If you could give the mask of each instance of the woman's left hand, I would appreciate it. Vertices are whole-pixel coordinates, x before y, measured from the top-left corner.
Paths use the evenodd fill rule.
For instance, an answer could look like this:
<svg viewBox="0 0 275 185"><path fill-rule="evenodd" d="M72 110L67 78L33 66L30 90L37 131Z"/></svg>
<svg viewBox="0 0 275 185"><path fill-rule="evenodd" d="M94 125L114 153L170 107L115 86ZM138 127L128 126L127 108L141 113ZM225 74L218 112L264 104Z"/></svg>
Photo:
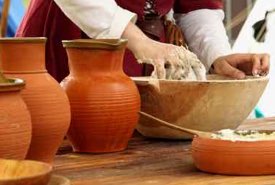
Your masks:
<svg viewBox="0 0 275 185"><path fill-rule="evenodd" d="M268 54L230 54L232 55L228 55L217 58L213 63L214 73L238 79L243 79L247 75L251 75L255 76L258 75L263 76L268 74L270 65L270 61L269 63L270 58Z"/></svg>

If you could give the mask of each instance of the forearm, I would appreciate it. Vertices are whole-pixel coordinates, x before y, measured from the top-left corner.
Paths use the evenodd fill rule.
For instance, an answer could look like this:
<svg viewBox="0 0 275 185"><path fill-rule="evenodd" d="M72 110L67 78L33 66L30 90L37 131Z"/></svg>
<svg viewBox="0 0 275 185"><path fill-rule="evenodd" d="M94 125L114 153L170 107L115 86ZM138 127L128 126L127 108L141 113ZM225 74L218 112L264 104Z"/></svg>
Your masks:
<svg viewBox="0 0 275 185"><path fill-rule="evenodd" d="M102 0L98 1L84 0L54 0L56 4L57 4L67 17L71 19L77 26L91 38L120 38L123 32L130 21L135 22L136 20L136 15L133 13L118 6L114 0Z"/></svg>
<svg viewBox="0 0 275 185"><path fill-rule="evenodd" d="M183 31L186 39L191 50L198 55L199 59L203 62L208 70L215 60L216 59L221 56L231 54L231 49L225 29L222 21L224 17L224 14L222 10L213 10L203 9L199 10L193 11L185 15L181 14L182 15L176 15L176 19L178 24L179 24Z"/></svg>
<svg viewBox="0 0 275 185"><path fill-rule="evenodd" d="M145 46L140 46L148 39L149 39L136 25L131 22L129 22L124 31L122 35L122 39L123 38L128 40L128 44L127 45L128 49L132 51L134 53L136 53L139 48Z"/></svg>

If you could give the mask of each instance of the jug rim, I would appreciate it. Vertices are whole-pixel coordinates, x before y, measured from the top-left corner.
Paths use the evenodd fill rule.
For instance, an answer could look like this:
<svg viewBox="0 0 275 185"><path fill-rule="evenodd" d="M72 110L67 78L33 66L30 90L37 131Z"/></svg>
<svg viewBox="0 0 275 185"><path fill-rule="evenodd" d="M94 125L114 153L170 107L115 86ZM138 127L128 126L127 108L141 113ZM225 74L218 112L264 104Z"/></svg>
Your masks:
<svg viewBox="0 0 275 185"><path fill-rule="evenodd" d="M125 47L127 43L127 39L77 39L73 40L64 40L62 41L63 45L63 47L68 48L82 48L97 49L101 49L114 50L121 49Z"/></svg>
<svg viewBox="0 0 275 185"><path fill-rule="evenodd" d="M0 38L0 43L8 43L6 42L11 43L44 43L48 40L47 39L46 37L3 37L5 38Z"/></svg>

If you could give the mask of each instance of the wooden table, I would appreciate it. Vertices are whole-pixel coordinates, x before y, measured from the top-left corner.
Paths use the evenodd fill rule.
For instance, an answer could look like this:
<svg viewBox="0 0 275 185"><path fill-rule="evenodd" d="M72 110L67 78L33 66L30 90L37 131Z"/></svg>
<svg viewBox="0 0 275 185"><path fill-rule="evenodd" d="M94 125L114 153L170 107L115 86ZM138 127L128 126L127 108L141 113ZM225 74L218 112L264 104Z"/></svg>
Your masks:
<svg viewBox="0 0 275 185"><path fill-rule="evenodd" d="M226 176L204 173L197 170L194 166L190 153L190 141L175 141L152 139L147 139L141 136L135 136L130 141L128 149L122 152L96 155L82 154L73 153L68 151L64 154L56 156L55 163L55 173L68 177L71 181L72 185L190 185L271 185L275 185L275 176ZM244 123L240 128L254 128L271 129L275 130L275 118L268 118L270 119L251 120Z"/></svg>

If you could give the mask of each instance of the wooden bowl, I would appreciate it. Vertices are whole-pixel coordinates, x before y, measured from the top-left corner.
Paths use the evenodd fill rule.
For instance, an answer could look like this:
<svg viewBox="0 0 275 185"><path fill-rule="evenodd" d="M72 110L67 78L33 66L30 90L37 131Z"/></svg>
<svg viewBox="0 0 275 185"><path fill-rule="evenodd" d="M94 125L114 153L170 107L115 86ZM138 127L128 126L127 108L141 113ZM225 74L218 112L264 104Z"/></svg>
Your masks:
<svg viewBox="0 0 275 185"><path fill-rule="evenodd" d="M243 80L236 80L226 77L215 75L209 75L207 81L187 81L165 80L150 80L150 78L142 77L135 77L133 79L138 87L141 98L141 110L168 122L184 127L197 130L208 131L215 131L227 128L234 129L238 127L247 117L253 109L261 96L268 82L268 77L263 77L255 78L251 77ZM190 135L161 126L151 120L141 116L136 129L143 135L148 137L177 139L188 139L192 137Z"/></svg>
<svg viewBox="0 0 275 185"><path fill-rule="evenodd" d="M0 159L0 185L47 185L51 176L52 166L46 163L38 162L39 161L21 160L23 161L12 160Z"/></svg>
<svg viewBox="0 0 275 185"><path fill-rule="evenodd" d="M194 137L192 144L192 156L196 167L201 170L207 172L219 174L234 175L260 175L275 174L275 140L263 141L235 141L210 139L198 137Z"/></svg>
<svg viewBox="0 0 275 185"><path fill-rule="evenodd" d="M48 184L49 185L69 185L71 184L69 179L68 179L65 177L57 175L52 175L52 176Z"/></svg>

